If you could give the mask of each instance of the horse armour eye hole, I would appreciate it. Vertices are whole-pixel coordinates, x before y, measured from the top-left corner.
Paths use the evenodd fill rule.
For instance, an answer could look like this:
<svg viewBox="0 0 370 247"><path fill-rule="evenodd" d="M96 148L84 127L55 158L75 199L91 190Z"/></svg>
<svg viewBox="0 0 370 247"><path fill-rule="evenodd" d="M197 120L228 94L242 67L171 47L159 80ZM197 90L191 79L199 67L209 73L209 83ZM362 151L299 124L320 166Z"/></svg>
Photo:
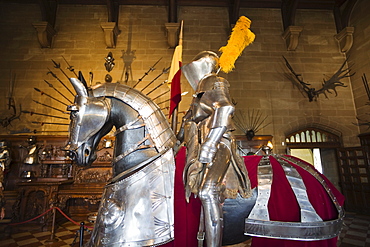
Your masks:
<svg viewBox="0 0 370 247"><path fill-rule="evenodd" d="M90 153L91 152L87 149L86 148L84 154L85 152L85 156L88 156Z"/></svg>
<svg viewBox="0 0 370 247"><path fill-rule="evenodd" d="M70 118L71 116L71 119L77 118L78 114L78 111L71 111Z"/></svg>
<svg viewBox="0 0 370 247"><path fill-rule="evenodd" d="M67 152L66 150L66 156L73 160L76 160L77 154L75 151L68 150Z"/></svg>

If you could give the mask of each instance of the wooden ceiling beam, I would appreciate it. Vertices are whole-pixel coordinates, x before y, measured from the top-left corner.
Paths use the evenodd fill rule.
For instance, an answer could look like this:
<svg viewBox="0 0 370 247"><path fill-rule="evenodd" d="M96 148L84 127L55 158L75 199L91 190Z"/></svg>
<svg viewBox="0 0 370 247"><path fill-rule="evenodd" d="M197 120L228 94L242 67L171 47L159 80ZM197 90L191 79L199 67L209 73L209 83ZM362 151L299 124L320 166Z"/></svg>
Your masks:
<svg viewBox="0 0 370 247"><path fill-rule="evenodd" d="M347 0L300 0L299 2L298 9L323 9L332 10L335 3L345 2ZM244 0L240 2L240 7L245 8L281 8L281 4L282 0ZM229 0L178 0L178 6L202 6L225 7L229 7ZM164 6L168 6L169 4L168 0L117 0L120 5L147 5ZM106 5L106 0L58 0L59 5L63 4L96 5ZM37 3L39 0L12 0L12 2L17 3Z"/></svg>
<svg viewBox="0 0 370 247"><path fill-rule="evenodd" d="M295 16L297 8L299 1L297 0L282 0L281 6L281 10L283 25L285 31L289 26L295 26Z"/></svg>
<svg viewBox="0 0 370 247"><path fill-rule="evenodd" d="M334 10L334 16L337 30L337 34L338 33L345 28L349 26L349 22L351 15L353 9L357 1L358 0L337 0L335 1Z"/></svg>
<svg viewBox="0 0 370 247"><path fill-rule="evenodd" d="M337 40L339 46L340 52L344 53L348 52L351 48L353 44L353 39L354 27L349 26L350 19L352 12L353 9L357 1L358 0L335 0L335 4L333 9L337 33L334 38Z"/></svg>
<svg viewBox="0 0 370 247"><path fill-rule="evenodd" d="M118 0L106 0L108 15L108 22L114 22L118 23L119 11L119 4Z"/></svg>
<svg viewBox="0 0 370 247"><path fill-rule="evenodd" d="M177 17L178 5L177 0L168 0L168 6L169 4L168 13L168 22L171 23L176 23L178 22Z"/></svg>
<svg viewBox="0 0 370 247"><path fill-rule="evenodd" d="M56 17L56 13L58 5L58 4L56 0L39 0L39 4L41 12L42 17L42 21L48 22L53 28L55 25Z"/></svg>
<svg viewBox="0 0 370 247"><path fill-rule="evenodd" d="M240 6L240 0L229 0L229 22L230 26L235 25L237 20L238 20L239 16Z"/></svg>
<svg viewBox="0 0 370 247"><path fill-rule="evenodd" d="M33 27L36 29L38 41L42 49L43 48L51 48L52 44L53 37L55 36L56 32L54 28L55 27L56 15L58 4L57 0L38 0L38 3L40 7L41 13L41 21L37 21L32 23Z"/></svg>
<svg viewBox="0 0 370 247"><path fill-rule="evenodd" d="M116 46L117 37L120 33L120 31L118 27L119 11L119 1L117 0L106 0L106 4L107 8L108 18L107 22L101 22L100 24L102 29L103 29L106 46L108 48L115 48Z"/></svg>

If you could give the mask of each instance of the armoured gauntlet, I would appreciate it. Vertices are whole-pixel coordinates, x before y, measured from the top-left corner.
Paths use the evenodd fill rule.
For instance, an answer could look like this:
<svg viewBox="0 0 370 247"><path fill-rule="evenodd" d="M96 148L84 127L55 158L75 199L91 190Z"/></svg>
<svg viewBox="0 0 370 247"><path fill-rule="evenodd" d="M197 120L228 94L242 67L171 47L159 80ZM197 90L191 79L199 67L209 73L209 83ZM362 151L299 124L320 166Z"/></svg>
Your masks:
<svg viewBox="0 0 370 247"><path fill-rule="evenodd" d="M208 135L206 140L201 146L199 156L199 161L202 163L207 163L209 167L210 166L212 165L212 162L216 154L217 150L217 146L226 130L225 126L215 128L211 129Z"/></svg>

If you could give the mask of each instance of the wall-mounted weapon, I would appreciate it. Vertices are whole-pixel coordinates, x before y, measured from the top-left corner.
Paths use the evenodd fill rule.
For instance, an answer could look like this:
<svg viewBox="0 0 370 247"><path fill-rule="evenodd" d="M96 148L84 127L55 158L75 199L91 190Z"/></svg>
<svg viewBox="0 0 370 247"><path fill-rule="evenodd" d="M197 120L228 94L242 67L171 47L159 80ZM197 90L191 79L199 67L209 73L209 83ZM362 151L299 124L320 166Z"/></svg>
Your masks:
<svg viewBox="0 0 370 247"><path fill-rule="evenodd" d="M169 89L164 92L153 98L152 99L153 101L168 93L170 92L170 89ZM170 99L166 100L169 101L169 100ZM162 101L161 103L163 103Z"/></svg>
<svg viewBox="0 0 370 247"><path fill-rule="evenodd" d="M160 74L158 75L150 82L143 88L141 89L141 93L142 92L152 84L161 76L164 74L168 73L170 68L171 67L166 67L168 68L164 68Z"/></svg>
<svg viewBox="0 0 370 247"><path fill-rule="evenodd" d="M35 100L33 100L35 103L46 107L51 109L55 110L64 114L69 114L69 113L58 108L54 107L53 106L42 103Z"/></svg>
<svg viewBox="0 0 370 247"><path fill-rule="evenodd" d="M104 64L105 67L107 72L108 72L112 71L115 65L113 56L112 52L109 52L107 56L106 58L105 56L105 60L106 62Z"/></svg>
<svg viewBox="0 0 370 247"><path fill-rule="evenodd" d="M73 104L73 102L62 93L57 89L56 89L52 83L50 83L46 80L43 81L48 84L49 87L53 88L54 92L55 91L65 99L71 104Z"/></svg>
<svg viewBox="0 0 370 247"><path fill-rule="evenodd" d="M47 74L51 74L55 79L63 85L65 89L67 89L70 94L74 97L75 95L63 82L57 75L48 68L49 72L48 70ZM56 64L56 66L55 67L60 69L67 78L68 78L68 77L60 67L60 64Z"/></svg>
<svg viewBox="0 0 370 247"><path fill-rule="evenodd" d="M170 101L170 99L167 99L158 103L156 104L159 105Z"/></svg>
<svg viewBox="0 0 370 247"><path fill-rule="evenodd" d="M366 76L366 74L364 73L361 78L362 78L363 84L365 88L369 102L365 103L368 105L370 105L370 90Z"/></svg>
<svg viewBox="0 0 370 247"><path fill-rule="evenodd" d="M73 104L73 100L69 99L68 95L64 93L60 90L60 86L63 86L74 98L74 93L67 86L53 71L48 68L47 74L51 75L59 82L54 85L45 79L44 81L48 86L52 88L54 93L48 94L38 88L33 89L42 95L40 96L45 96L53 101L54 103L50 103L48 104L34 100L33 102L44 107L58 112L58 114L47 114L39 112L32 111L26 110L21 110L21 113L26 114L33 116L38 116L54 118L59 120L61 122L57 122L51 121L50 122L44 121L32 121L33 124L37 124L41 126L59 125L68 127L69 123L63 123L64 120L69 120L69 117L63 117L63 115L68 114L67 112L55 106L54 102L57 102L67 107L69 104ZM13 130L9 131L13 134L16 133L36 133L36 132L40 133L67 132L67 130L60 130L54 131L44 130L42 131L25 129L18 131ZM69 79L70 76L67 75L66 71L62 69L61 63L54 61L56 60L51 59L55 69L59 69L65 78ZM81 75L77 75L72 65L70 65L66 59L62 56L66 63L68 67L67 68L74 76L78 78L86 84ZM91 82L92 80L92 73L91 75ZM62 98L60 101L60 95ZM57 95L54 94L57 93Z"/></svg>
<svg viewBox="0 0 370 247"><path fill-rule="evenodd" d="M13 111L11 115L4 118L0 119L0 122L1 126L5 128L12 124L11 123L11 122L17 119L19 119L22 112L21 107L21 103L19 106L20 110L17 114L16 103L15 105L14 94L15 74L13 75L12 71L10 75L9 87L8 98L7 96L8 100L7 106L8 104L8 110L9 110Z"/></svg>
<svg viewBox="0 0 370 247"><path fill-rule="evenodd" d="M367 94L368 100L369 100L366 104L366 105L370 105L370 89L366 76L365 72L361 77L363 82L364 87ZM354 125L359 126L367 126L367 129L370 129L370 122L359 118L360 117L356 117L356 119L360 122L356 123L353 123Z"/></svg>
<svg viewBox="0 0 370 247"><path fill-rule="evenodd" d="M263 117L263 114L258 110L254 110L254 108L251 112L248 108L247 114L245 111L238 110L234 115L234 119L233 119L235 124L246 136L248 140L252 140L256 133L260 131L262 129L268 126L272 122L266 123L265 122L268 116Z"/></svg>
<svg viewBox="0 0 370 247"><path fill-rule="evenodd" d="M22 112L26 114L30 114L31 116L34 115L44 116L49 117L56 118L60 119L69 120L69 118L57 116L55 115L51 115L47 114L39 113L36 112L23 110Z"/></svg>
<svg viewBox="0 0 370 247"><path fill-rule="evenodd" d="M69 123L61 123L47 122L33 121L31 122L34 124L40 124L42 126L46 124L51 125L64 125L69 126Z"/></svg>
<svg viewBox="0 0 370 247"><path fill-rule="evenodd" d="M350 77L356 73L351 73L350 67L343 69L347 61L346 59L336 73L327 80L323 79L323 83L321 84L321 88L317 90L311 86L311 84L304 82L301 74L297 74L289 63L287 59L283 56L287 67L291 73L292 82L303 92L308 96L310 102L316 101L320 94L324 94L326 98L328 98L327 93L331 93L334 92L336 97L338 94L335 87L348 87L344 83L340 81L342 79L346 77Z"/></svg>
<svg viewBox="0 0 370 247"><path fill-rule="evenodd" d="M147 75L151 72L155 70L155 67L159 62L162 58L161 58L157 60L144 74L133 86L134 89Z"/></svg>
<svg viewBox="0 0 370 247"><path fill-rule="evenodd" d="M168 80L165 80L162 82L150 91L147 93L145 94L148 96L155 91L164 85L166 85Z"/></svg>
<svg viewBox="0 0 370 247"><path fill-rule="evenodd" d="M56 98L44 92L37 88L34 88L34 90L35 90L41 94L42 95L44 95L54 100L55 101L56 101L66 106L68 106L68 104L63 102Z"/></svg>
<svg viewBox="0 0 370 247"><path fill-rule="evenodd" d="M64 131L63 130L51 131L47 130L45 131L41 131L34 129L35 130L31 130L27 128L22 128L24 129L16 130L10 130L10 134L30 134L34 133L32 134L45 133L55 133L64 132L68 132L68 130Z"/></svg>
<svg viewBox="0 0 370 247"><path fill-rule="evenodd" d="M66 60L64 56L61 57L65 60L65 61L68 67L66 68L69 70L73 73L75 73L73 74L77 77L76 78L78 77L74 69L74 66L71 66L67 60Z"/></svg>

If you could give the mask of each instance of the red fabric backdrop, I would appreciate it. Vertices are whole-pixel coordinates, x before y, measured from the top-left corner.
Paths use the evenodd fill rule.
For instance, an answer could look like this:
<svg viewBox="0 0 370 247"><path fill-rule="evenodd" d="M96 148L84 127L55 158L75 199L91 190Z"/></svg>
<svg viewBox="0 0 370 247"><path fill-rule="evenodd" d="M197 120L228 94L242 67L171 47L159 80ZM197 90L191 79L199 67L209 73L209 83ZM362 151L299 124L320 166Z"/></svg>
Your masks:
<svg viewBox="0 0 370 247"><path fill-rule="evenodd" d="M168 247L197 247L197 235L199 220L200 208L201 202L197 199L191 198L190 203L186 203L182 176L182 172L185 165L186 150L184 148L179 151L176 157L175 188L175 240L167 244L161 246ZM278 221L289 221L293 222L300 221L299 207L296 199L283 170L278 162L270 155L271 164L273 169L273 180L270 198L268 206L271 220ZM305 170L292 164L297 170L301 176L306 186L309 199L319 215L325 220L333 219L337 218L337 211L326 192L319 182ZM327 240L315 241L298 241L271 239L258 237L254 237L252 241L252 247L332 247L336 247L337 238ZM257 166L262 156L245 156L244 159L249 175L252 188L256 187L257 183ZM341 205L344 203L344 196L324 177L332 191Z"/></svg>

